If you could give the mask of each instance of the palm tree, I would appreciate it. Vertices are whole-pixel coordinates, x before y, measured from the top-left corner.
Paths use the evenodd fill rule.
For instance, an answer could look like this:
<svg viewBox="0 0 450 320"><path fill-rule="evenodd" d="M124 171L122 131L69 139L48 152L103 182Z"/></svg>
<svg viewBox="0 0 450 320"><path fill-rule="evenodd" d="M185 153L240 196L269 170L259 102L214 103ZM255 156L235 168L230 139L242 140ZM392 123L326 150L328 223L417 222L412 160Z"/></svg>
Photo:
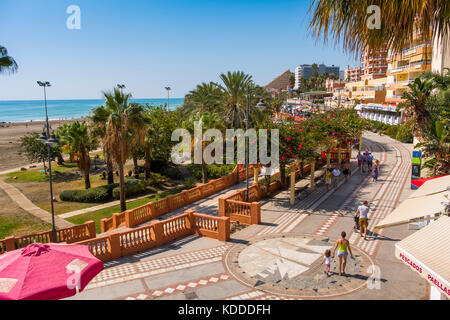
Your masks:
<svg viewBox="0 0 450 320"><path fill-rule="evenodd" d="M129 104L128 101L131 97L131 94L125 94L118 88L114 88L113 92L104 92L104 96L106 100L105 107L108 113L108 117L106 123L106 132L104 140L105 147L110 153L118 168L120 181L120 200L121 212L126 211L125 177L124 172L124 166L130 154L130 150L133 146L132 143L136 141L134 129L136 129L135 124L142 120L138 118L142 115L142 106L135 104Z"/></svg>
<svg viewBox="0 0 450 320"><path fill-rule="evenodd" d="M220 77L224 85L222 89L224 92L226 101L225 110L225 116L230 117L233 121L235 127L241 127L241 122L244 117L246 102L246 96L249 86L253 83L251 75L246 74L242 71L232 72L228 71L227 74L221 74Z"/></svg>
<svg viewBox="0 0 450 320"><path fill-rule="evenodd" d="M130 103L129 106L130 108L135 110L133 121L129 122L129 127L133 133L131 141L131 147L134 170L134 175L135 179L139 179L139 175L138 156L139 150L145 147L146 140L146 136L148 125L150 124L150 120L144 108L140 105L136 103Z"/></svg>
<svg viewBox="0 0 450 320"><path fill-rule="evenodd" d="M0 45L0 74L3 73L8 72L13 73L17 71L18 67L17 63L16 62L12 57L8 56L8 52L6 48Z"/></svg>
<svg viewBox="0 0 450 320"><path fill-rule="evenodd" d="M323 38L325 43L330 36L338 45L342 43L344 50L360 55L367 46L375 50L390 48L396 53L400 53L413 39L415 31L421 34L425 41L429 40L431 29L435 37L446 36L450 27L450 21L448 17L450 10L450 2L439 0L410 0L406 1L390 0L369 0L347 1L325 0L313 0L309 10L311 17L309 28L316 39ZM368 28L369 19L375 16L367 12L373 4L380 9L381 29Z"/></svg>
<svg viewBox="0 0 450 320"><path fill-rule="evenodd" d="M184 127L194 134L194 122L199 122L202 127L202 135L206 130L213 129L217 129L222 130L225 128L222 121L216 113L204 112L198 112L191 116L188 121L184 123ZM208 143L202 139L202 183L206 184L208 180L207 171L207 166L204 160L203 153L204 149L207 147ZM199 142L197 141L193 141L194 144Z"/></svg>
<svg viewBox="0 0 450 320"><path fill-rule="evenodd" d="M423 80L419 77L414 80L414 82L408 85L409 89L408 91L404 92L402 98L407 101L399 105L405 107L406 112L413 115L414 121L414 133L416 138L420 141L423 139L425 131L429 128L432 118L431 113L427 110L426 105L427 99L430 97L433 90L433 82L430 80Z"/></svg>
<svg viewBox="0 0 450 320"><path fill-rule="evenodd" d="M89 173L90 173L91 164L91 160L89 152L94 144L90 136L88 131L88 127L84 121L81 123L77 121L72 123L68 129L66 138L71 150L71 152L77 155L77 165L81 172L83 173L85 182L85 189L89 189L91 186Z"/></svg>
<svg viewBox="0 0 450 320"><path fill-rule="evenodd" d="M188 111L192 112L193 110L202 112L206 111L211 112L220 112L221 103L223 99L223 93L220 87L217 83L212 82L208 83L203 83L199 85L193 90L188 93L185 98L185 105L188 106Z"/></svg>
<svg viewBox="0 0 450 320"><path fill-rule="evenodd" d="M105 106L101 106L94 109L93 108L91 118L92 124L91 129L94 136L99 138L102 141L104 141L106 134L106 123L109 117L109 111ZM114 184L114 177L112 157L109 151L104 143L102 143L103 151L106 164L107 172L107 184Z"/></svg>
<svg viewBox="0 0 450 320"><path fill-rule="evenodd" d="M428 158L424 163L424 167L432 168L433 172L433 176L443 175L449 174L450 168L450 133L444 121L433 120L428 131L425 134L425 138L424 142L417 144L416 148L422 147L424 156Z"/></svg>

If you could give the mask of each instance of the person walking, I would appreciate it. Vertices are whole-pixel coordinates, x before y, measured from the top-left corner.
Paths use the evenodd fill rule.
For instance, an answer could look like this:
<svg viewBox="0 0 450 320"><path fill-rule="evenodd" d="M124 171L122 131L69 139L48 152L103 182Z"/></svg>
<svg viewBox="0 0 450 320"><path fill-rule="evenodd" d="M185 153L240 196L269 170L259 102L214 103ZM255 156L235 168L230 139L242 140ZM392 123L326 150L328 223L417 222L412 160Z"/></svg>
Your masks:
<svg viewBox="0 0 450 320"><path fill-rule="evenodd" d="M345 182L348 182L350 174L350 163L348 160L346 163L345 161L343 173L345 178Z"/></svg>
<svg viewBox="0 0 450 320"><path fill-rule="evenodd" d="M334 170L332 172L333 179L334 183L334 187L337 188L339 181L339 177L340 179L341 172L338 166L339 165L336 165Z"/></svg>
<svg viewBox="0 0 450 320"><path fill-rule="evenodd" d="M353 256L349 241L347 240L346 239L346 232L343 231L341 234L341 239L337 240L333 250L333 259L335 256L336 250L336 248L338 253L337 253L339 269L339 275L345 275L345 270L347 262L348 254L349 252L353 260Z"/></svg>
<svg viewBox="0 0 450 320"><path fill-rule="evenodd" d="M374 157L373 156L371 153L368 153L367 158L368 168L369 172L372 170Z"/></svg>
<svg viewBox="0 0 450 320"><path fill-rule="evenodd" d="M368 154L364 153L362 155L362 173L365 173L366 171L367 162L368 160L367 155Z"/></svg>
<svg viewBox="0 0 450 320"><path fill-rule="evenodd" d="M372 169L372 174L373 182L376 182L378 178L379 172L378 165L376 162Z"/></svg>
<svg viewBox="0 0 450 320"><path fill-rule="evenodd" d="M360 230L361 237L363 237L363 231L364 233L364 239L367 240L367 232L369 219L368 218L369 210L369 206L368 201L364 201L363 205L359 206L356 212L356 216L360 217L359 218L359 222Z"/></svg>
<svg viewBox="0 0 450 320"><path fill-rule="evenodd" d="M359 170L362 170L362 156L360 151L359 150L357 157L356 157L358 161L358 166Z"/></svg>
<svg viewBox="0 0 450 320"><path fill-rule="evenodd" d="M331 267L331 250L327 249L324 254L323 261L322 259L322 264L325 263L326 265L326 269L325 273L328 277Z"/></svg>

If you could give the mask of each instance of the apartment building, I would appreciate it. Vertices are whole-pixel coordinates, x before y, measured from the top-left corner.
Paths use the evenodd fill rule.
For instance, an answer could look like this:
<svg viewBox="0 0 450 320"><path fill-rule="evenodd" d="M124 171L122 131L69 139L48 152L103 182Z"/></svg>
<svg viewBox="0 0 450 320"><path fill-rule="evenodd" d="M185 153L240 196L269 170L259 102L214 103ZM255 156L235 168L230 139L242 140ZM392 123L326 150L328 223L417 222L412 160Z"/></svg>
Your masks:
<svg viewBox="0 0 450 320"><path fill-rule="evenodd" d="M386 77L388 66L387 60L388 50L374 50L367 48L361 58L361 80L370 80L375 79L382 78Z"/></svg>
<svg viewBox="0 0 450 320"><path fill-rule="evenodd" d="M391 104L397 104L403 101L401 97L408 88L408 84L411 83L424 72L431 70L432 54L432 44L429 42L424 42L418 34L415 34L413 40L408 47L404 49L401 53L396 54L389 52L387 60L388 64L387 77L387 83L386 88L387 92L386 97L386 103Z"/></svg>
<svg viewBox="0 0 450 320"><path fill-rule="evenodd" d="M344 85L347 92L348 99L355 102L355 104L360 103L384 103L386 95L386 88L387 78L386 77L367 80L369 79L354 82L350 82Z"/></svg>
<svg viewBox="0 0 450 320"><path fill-rule="evenodd" d="M295 70L295 84L294 89L298 89L300 87L300 83L302 78L307 79L309 79L314 71L312 67L312 65L304 64L303 65L299 65ZM318 64L318 71L319 75L321 75L325 73L332 74L332 73L336 75L336 78L339 77L340 67L332 65L333 66L327 66L323 64Z"/></svg>
<svg viewBox="0 0 450 320"><path fill-rule="evenodd" d="M345 80L349 82L354 82L359 81L361 80L362 72L362 68L360 67L356 67L354 68L347 68L345 71Z"/></svg>

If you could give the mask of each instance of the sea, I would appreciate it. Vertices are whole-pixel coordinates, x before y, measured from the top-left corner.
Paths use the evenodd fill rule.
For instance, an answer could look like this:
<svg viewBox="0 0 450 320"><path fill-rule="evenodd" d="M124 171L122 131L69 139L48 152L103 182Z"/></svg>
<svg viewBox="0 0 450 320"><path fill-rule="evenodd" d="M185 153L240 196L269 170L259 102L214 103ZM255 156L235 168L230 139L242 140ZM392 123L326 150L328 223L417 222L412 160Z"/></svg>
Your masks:
<svg viewBox="0 0 450 320"><path fill-rule="evenodd" d="M44 100L36 100L22 101L16 100L14 101L0 101L0 123L5 122L20 122L41 121L45 120L45 115ZM47 100L48 116L50 120L62 120L80 118L90 116L91 110L104 104L104 100ZM132 102L157 106L162 105L167 105L168 101L167 99L133 99L129 101ZM171 98L169 107L171 111L180 106L184 103L184 99Z"/></svg>

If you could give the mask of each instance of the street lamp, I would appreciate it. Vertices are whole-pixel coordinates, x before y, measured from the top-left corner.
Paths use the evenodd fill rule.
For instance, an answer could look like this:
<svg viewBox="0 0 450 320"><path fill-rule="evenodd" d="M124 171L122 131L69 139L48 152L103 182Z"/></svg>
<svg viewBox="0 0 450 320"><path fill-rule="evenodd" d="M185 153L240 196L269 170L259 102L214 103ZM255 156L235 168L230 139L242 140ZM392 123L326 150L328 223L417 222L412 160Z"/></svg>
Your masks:
<svg viewBox="0 0 450 320"><path fill-rule="evenodd" d="M247 96L246 115L244 121L246 125L245 146L245 155L246 175L246 202L249 202L249 137L247 133L248 133L249 116L250 102L250 88L249 86L247 92ZM266 109L266 105L264 103L262 99L261 99L257 105L256 108L257 108L262 112Z"/></svg>
<svg viewBox="0 0 450 320"><path fill-rule="evenodd" d="M166 91L167 89L168 95L168 111L170 108L170 95L171 87L165 87Z"/></svg>
<svg viewBox="0 0 450 320"><path fill-rule="evenodd" d="M51 86L50 82L46 81L47 82L37 81L38 85L44 88L45 114L46 112L46 123L44 127L41 136L37 139L41 142L47 145L48 156L49 172L50 196L51 205L52 225L52 238L53 242L57 242L57 238L55 224L54 209L53 192L52 179L51 156L51 148L56 146L59 142L55 135L53 129L50 136L50 127L48 118L47 105L46 92L46 88Z"/></svg>

